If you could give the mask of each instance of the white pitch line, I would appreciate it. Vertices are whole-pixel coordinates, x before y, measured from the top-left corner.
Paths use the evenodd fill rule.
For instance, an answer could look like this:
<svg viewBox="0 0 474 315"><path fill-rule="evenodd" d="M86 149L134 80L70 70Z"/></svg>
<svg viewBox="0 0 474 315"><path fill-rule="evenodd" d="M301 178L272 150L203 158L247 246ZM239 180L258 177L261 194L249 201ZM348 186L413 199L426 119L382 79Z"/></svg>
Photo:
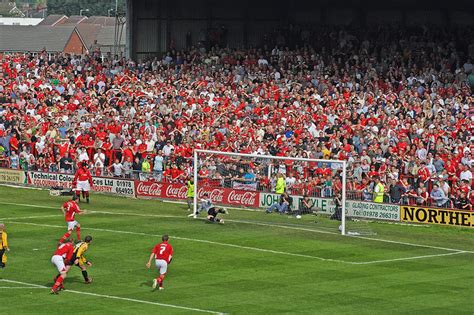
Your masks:
<svg viewBox="0 0 474 315"><path fill-rule="evenodd" d="M238 245L234 244L211 241L205 240L174 236L170 236L173 238L186 241L197 242L236 248L251 250L268 253L314 259L325 261L356 265L371 264L389 262L398 261L419 259L442 256L446 256L464 253L471 253L467 251L460 251L452 253L420 256L382 260L362 262L357 262L340 260L308 255L279 251L261 248ZM161 235L147 233L115 230L95 228L87 228L84 230L91 230L95 231L122 234L138 235L145 236L160 237ZM63 228L62 226L43 224L39 224L28 222L21 222L9 221L9 223L16 224L20 224L44 227Z"/></svg>
<svg viewBox="0 0 474 315"><path fill-rule="evenodd" d="M119 212L115 212L101 211L97 211L91 210L86 212L89 213L105 214L112 215L124 215L145 217L149 217L168 218L178 218L183 219L187 217L172 215L152 215L133 213L134 214Z"/></svg>
<svg viewBox="0 0 474 315"><path fill-rule="evenodd" d="M357 238L367 240L383 242L409 246L427 248L435 249L454 252L462 252L474 254L474 251L465 250L459 249L455 249L442 247L427 245L412 243L396 241L389 240L383 239L377 239L368 237L360 236L346 235L349 237Z"/></svg>
<svg viewBox="0 0 474 315"><path fill-rule="evenodd" d="M46 286L45 288L35 287L0 287L0 289L46 289Z"/></svg>
<svg viewBox="0 0 474 315"><path fill-rule="evenodd" d="M243 220L230 219L226 219L225 222L230 222L246 224L273 227L288 229L295 229L303 231L316 232L316 233L327 234L340 235L340 233L332 232L328 231L311 229L307 228L291 226L287 225L274 224L259 222L255 222ZM186 215L182 216L168 215L145 214L122 212L93 211L92 211L89 211L89 213L107 214L114 215L124 215L146 217L172 218L183 219L189 220ZM202 220L207 220L204 218L196 218Z"/></svg>
<svg viewBox="0 0 474 315"><path fill-rule="evenodd" d="M474 251L465 250L461 249L457 249L427 245L414 243L404 242L382 239L373 238L361 236L347 235L345 236L349 237L356 238L379 242L389 243L409 246L426 248L435 249L454 252L459 252L474 253ZM276 224L264 223L236 220L227 219L226 221L240 223L258 225L278 228L289 229L304 231L323 234L330 234L342 236L340 233L325 231L321 230L298 227L289 226ZM56 207L52 207L35 205L22 204L14 203L10 203L0 202L0 204L20 205L21 206L30 207L45 208L56 209ZM150 217L158 217L159 215L144 214L130 213L119 213L123 215ZM187 217L176 216L176 218L185 218ZM119 214L114 212L110 212L110 214ZM105 214L108 214L108 212L101 212ZM97 213L101 213L98 210Z"/></svg>
<svg viewBox="0 0 474 315"><path fill-rule="evenodd" d="M255 222L240 220L227 219L226 221L231 222L239 223L256 225L272 227L277 227L287 229L292 229L296 230L307 231L316 233L327 234L340 235L340 233L333 232L321 230L312 229L297 227L276 224L272 224ZM116 215L124 215L146 217L151 217L172 218L187 219L187 217L185 216L163 215L145 214L117 212L99 211L90 210L89 213L94 213ZM40 208L57 209L54 207L33 205L14 203L0 202L0 204L16 205L20 206ZM232 208L226 207L233 210L238 208Z"/></svg>
<svg viewBox="0 0 474 315"><path fill-rule="evenodd" d="M60 214L56 214L58 215L48 215L36 216L20 217L16 217L0 218L0 221L5 220L10 220L15 219L13 220L20 219L26 219L43 218L53 217L64 216Z"/></svg>
<svg viewBox="0 0 474 315"><path fill-rule="evenodd" d="M329 234L340 235L340 233L331 232L329 231L319 230L285 225L272 224L260 222L254 222L242 220L226 219L225 222L232 222L246 224L265 226L271 227L275 227L287 229L295 229L303 231L315 232L323 234ZM101 211L91 211L93 210L87 212L90 213L104 214L113 215L135 216L146 217L170 218L184 219L189 220L187 216L165 215L144 214L134 213L115 212ZM200 220L205 220L205 218L196 218Z"/></svg>
<svg viewBox="0 0 474 315"><path fill-rule="evenodd" d="M379 260L363 262L353 262L353 264L358 265L362 265L380 263L387 262L402 261L420 259L435 257L448 256L461 254L470 253L465 251L460 251L458 252L453 252L442 254L438 254L419 256L409 257L403 258L399 258L383 260Z"/></svg>
<svg viewBox="0 0 474 315"><path fill-rule="evenodd" d="M241 211L261 212L265 212L265 210L257 209L240 208L231 206L225 206L225 208L230 209ZM187 205L187 203L182 201L178 201L170 200L163 199L162 202L167 203L178 204Z"/></svg>
<svg viewBox="0 0 474 315"><path fill-rule="evenodd" d="M227 219L224 221L229 222L233 222L238 223L255 225L271 227L286 229L290 229L302 231L312 232L316 233L325 234L340 235L340 233L333 232L321 230L317 230L308 228L299 227L284 225L267 223L246 221L244 220Z"/></svg>
<svg viewBox="0 0 474 315"><path fill-rule="evenodd" d="M110 299L120 300L125 301L160 306L197 312L215 314L225 314L221 312L219 312L189 307L175 305L148 301L122 297L102 294L72 290L69 289L62 292L67 293L71 293L85 295ZM18 284L28 285L36 288L47 289L48 287L31 283L24 282L5 279L2 279L1 281Z"/></svg>
<svg viewBox="0 0 474 315"><path fill-rule="evenodd" d="M244 220L227 219L224 221L246 224L257 225L277 228L288 229L310 232L323 234L342 235L339 233L333 232L293 226L284 225L267 223L246 221ZM397 244L409 246L427 248L447 251L458 252L474 253L474 251L441 247L429 245L420 244L404 242L373 238L361 236L347 235L347 237L358 238L367 240ZM131 216L152 217L167 217L171 218L188 219L184 216L162 215L145 214L131 213L122 213L99 211L89 211L92 213L98 213L116 215L127 215Z"/></svg>
<svg viewBox="0 0 474 315"><path fill-rule="evenodd" d="M36 187L22 186L17 185L19 184L14 185L10 184L6 184L2 183L0 186L8 187L11 188L22 189L39 190L50 190L48 189Z"/></svg>
<svg viewBox="0 0 474 315"><path fill-rule="evenodd" d="M27 204L15 203L5 202L1 201L0 204L11 205L21 206L37 208L54 209L60 209L60 207L55 207L39 205Z"/></svg>
<svg viewBox="0 0 474 315"><path fill-rule="evenodd" d="M256 251L282 255L300 257L320 260L322 261L341 262L339 263L353 264L351 262L340 260L331 259L315 256L293 253L260 248L255 247L243 246L234 244L218 242L206 240L187 238L186 237L170 236L175 239L217 245L242 249L252 250ZM93 228L87 227L89 228L83 228L83 230L88 230L121 234L139 235L144 236L161 237L162 235L138 232L126 231L115 230L107 229ZM57 228L65 228L62 226L53 225L45 224L40 224L28 222L24 222L8 221L8 223L13 224L19 224L35 226Z"/></svg>

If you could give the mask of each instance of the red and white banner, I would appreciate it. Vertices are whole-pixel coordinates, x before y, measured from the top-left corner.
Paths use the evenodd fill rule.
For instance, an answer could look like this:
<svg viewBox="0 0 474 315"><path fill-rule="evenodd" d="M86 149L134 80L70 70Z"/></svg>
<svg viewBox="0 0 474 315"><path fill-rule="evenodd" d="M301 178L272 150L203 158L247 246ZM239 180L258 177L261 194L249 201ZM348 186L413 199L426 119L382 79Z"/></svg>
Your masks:
<svg viewBox="0 0 474 315"><path fill-rule="evenodd" d="M251 191L238 190L229 188L222 188L204 187L199 189L198 194L198 198L203 198L204 193L208 193L213 203L228 205L235 205L249 207L258 207L259 203L259 193ZM182 184L176 184L152 182L146 182L136 181L136 191L137 197L147 197L169 199L177 199L184 200L187 196L187 186Z"/></svg>
<svg viewBox="0 0 474 315"><path fill-rule="evenodd" d="M241 190L253 191L257 191L257 183L246 183L234 181L232 184L232 188L234 189Z"/></svg>
<svg viewBox="0 0 474 315"><path fill-rule="evenodd" d="M135 197L135 186L133 180L120 179L103 177L93 177L93 186L91 190L97 192L103 192L115 194L130 197ZM48 188L55 187L72 188L72 182L74 178L74 174L63 174L28 171L28 183L36 187L44 187Z"/></svg>

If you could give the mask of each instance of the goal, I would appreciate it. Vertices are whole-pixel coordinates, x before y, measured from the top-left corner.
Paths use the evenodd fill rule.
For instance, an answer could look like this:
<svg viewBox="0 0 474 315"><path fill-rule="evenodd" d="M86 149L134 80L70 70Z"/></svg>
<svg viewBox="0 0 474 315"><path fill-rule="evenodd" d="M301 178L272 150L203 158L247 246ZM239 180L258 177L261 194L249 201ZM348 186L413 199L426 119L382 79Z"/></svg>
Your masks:
<svg viewBox="0 0 474 315"><path fill-rule="evenodd" d="M283 214L291 218L297 218L290 224L311 224L323 222L325 227L338 230L344 235L351 234L346 225L346 184L347 168L346 161L288 157L254 154L247 154L196 149L194 153L193 168L195 191L193 204L195 214L198 209L200 200L206 195L212 200L213 204L229 207L243 208ZM263 220L267 220L264 213L259 213ZM283 191L287 193L287 197L281 197ZM287 206L283 205L288 198Z"/></svg>

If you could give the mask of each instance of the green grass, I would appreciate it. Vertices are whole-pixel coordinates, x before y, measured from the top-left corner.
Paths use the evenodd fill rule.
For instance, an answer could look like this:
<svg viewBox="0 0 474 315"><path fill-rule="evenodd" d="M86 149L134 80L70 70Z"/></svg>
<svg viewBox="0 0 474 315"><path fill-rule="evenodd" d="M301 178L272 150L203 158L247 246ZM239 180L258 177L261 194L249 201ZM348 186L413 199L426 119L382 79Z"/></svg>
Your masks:
<svg viewBox="0 0 474 315"><path fill-rule="evenodd" d="M69 272L65 285L68 290L52 297L47 289L33 289L25 284L2 281L4 279L49 287L56 272L50 261L58 240L67 228L58 208L67 197L52 197L45 191L0 187L0 220L6 224L11 248L7 268L0 272L0 314L44 313L51 314L68 312L83 313L198 313L188 309L173 308L162 304L226 313L323 313L327 314L356 313L370 314L381 313L458 313L474 314L474 233L470 230L437 226L419 227L381 223L368 223L370 229L376 233L372 238L432 246L423 247L377 241L364 238L344 237L337 233L338 223L319 217L305 216L300 220L274 214L269 215L259 212L231 210L225 225L208 224L201 220L189 219L184 205L148 200L134 200L94 194L90 205L81 205L84 209L121 214L91 213L77 218L82 226L82 235L92 235L94 239L86 256L95 264L88 270L94 281L92 285L85 285L79 270L75 268ZM145 268L150 251L164 233L170 234L170 242L176 251L165 282L165 290L152 292L151 284L157 270ZM473 252L416 259L365 264L352 263L456 253L433 246ZM139 301L112 299L102 295L152 302L160 304L145 304ZM86 295L77 292L97 294Z"/></svg>

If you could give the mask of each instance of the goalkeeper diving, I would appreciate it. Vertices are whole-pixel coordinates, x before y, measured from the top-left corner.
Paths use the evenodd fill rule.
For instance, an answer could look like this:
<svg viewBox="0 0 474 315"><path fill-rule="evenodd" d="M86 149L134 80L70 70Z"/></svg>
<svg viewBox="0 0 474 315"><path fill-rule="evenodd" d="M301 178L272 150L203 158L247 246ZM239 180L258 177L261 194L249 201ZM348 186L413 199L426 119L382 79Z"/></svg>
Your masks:
<svg viewBox="0 0 474 315"><path fill-rule="evenodd" d="M220 214L228 214L228 212L226 208L221 208L214 206L210 198L208 193L204 193L203 196L204 197L200 200L200 204L196 212L189 215L187 216L190 217L197 218L200 212L206 212L208 221L214 223L218 223L223 224L224 220L217 217Z"/></svg>

